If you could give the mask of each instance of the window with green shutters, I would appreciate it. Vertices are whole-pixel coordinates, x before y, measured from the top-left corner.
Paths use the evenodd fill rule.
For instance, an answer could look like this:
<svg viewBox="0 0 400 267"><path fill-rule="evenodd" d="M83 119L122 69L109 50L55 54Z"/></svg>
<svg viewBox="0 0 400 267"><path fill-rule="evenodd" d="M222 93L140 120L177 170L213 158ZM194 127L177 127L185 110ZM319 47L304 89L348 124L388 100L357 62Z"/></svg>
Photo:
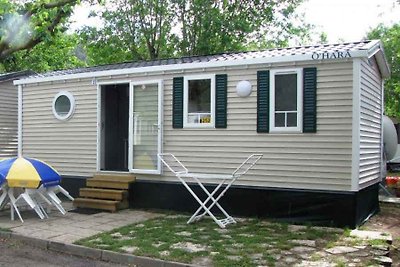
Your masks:
<svg viewBox="0 0 400 267"><path fill-rule="evenodd" d="M302 73L301 69L284 69L282 70L270 70L270 77L270 131L273 132L302 132L302 95L303 97Z"/></svg>
<svg viewBox="0 0 400 267"><path fill-rule="evenodd" d="M272 132L279 133L297 133L301 132L308 133L312 133L316 132L316 100L317 68L307 68L299 69L279 69L267 71L259 71L257 74L257 132L262 133Z"/></svg>
<svg viewBox="0 0 400 267"><path fill-rule="evenodd" d="M220 75L198 75L173 78L173 128L227 128L226 114L227 112L227 74L222 74Z"/></svg>

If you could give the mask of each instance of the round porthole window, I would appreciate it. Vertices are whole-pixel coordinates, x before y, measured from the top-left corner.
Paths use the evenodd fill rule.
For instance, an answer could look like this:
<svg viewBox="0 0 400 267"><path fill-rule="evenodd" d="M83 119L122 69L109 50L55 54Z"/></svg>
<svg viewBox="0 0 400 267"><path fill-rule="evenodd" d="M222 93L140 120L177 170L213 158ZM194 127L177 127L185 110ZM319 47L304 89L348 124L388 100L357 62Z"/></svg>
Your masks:
<svg viewBox="0 0 400 267"><path fill-rule="evenodd" d="M60 120L67 120L73 115L75 107L75 100L72 94L68 92L64 91L60 92L54 97L53 102L53 113L56 118Z"/></svg>

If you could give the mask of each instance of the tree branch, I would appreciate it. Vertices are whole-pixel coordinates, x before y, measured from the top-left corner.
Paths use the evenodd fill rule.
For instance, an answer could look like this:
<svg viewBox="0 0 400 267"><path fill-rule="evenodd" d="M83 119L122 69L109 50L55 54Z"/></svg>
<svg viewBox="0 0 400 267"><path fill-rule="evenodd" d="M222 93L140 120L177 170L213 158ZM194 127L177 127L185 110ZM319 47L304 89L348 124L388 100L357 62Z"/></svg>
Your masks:
<svg viewBox="0 0 400 267"><path fill-rule="evenodd" d="M43 41L44 35L42 34L38 36L34 37L33 37L27 42L21 45L17 46L10 46L11 41L11 37L12 38L16 37L12 34L8 34L10 35L5 39L7 40L2 41L0 45L0 59L3 59L15 52L23 50L27 50L31 49L38 44ZM56 28L60 23L63 18L69 13L60 8L57 12L55 18L53 18L51 24L47 27L47 31L52 35L56 34L55 33ZM41 22L36 24L36 26L41 26L42 24ZM16 25L17 28L19 28L19 25ZM30 15L34 14L35 13L31 13Z"/></svg>
<svg viewBox="0 0 400 267"><path fill-rule="evenodd" d="M55 17L50 25L49 27L48 25L48 31L53 35L54 35L55 29L60 23L61 21L69 12L65 12L63 9L59 9L57 12L56 17Z"/></svg>
<svg viewBox="0 0 400 267"><path fill-rule="evenodd" d="M60 7L64 6L68 4L77 4L78 2L78 0L61 0L59 1L54 2L50 3L47 3L43 4L43 7L46 9L50 9L58 7Z"/></svg>
<svg viewBox="0 0 400 267"><path fill-rule="evenodd" d="M0 60L2 60L6 58L13 53L21 50L30 49L37 45L38 44L42 41L41 38L37 38L35 39L31 39L27 44L26 42L23 46L15 47L10 47L6 49L2 50L0 50L1 51L0 56Z"/></svg>

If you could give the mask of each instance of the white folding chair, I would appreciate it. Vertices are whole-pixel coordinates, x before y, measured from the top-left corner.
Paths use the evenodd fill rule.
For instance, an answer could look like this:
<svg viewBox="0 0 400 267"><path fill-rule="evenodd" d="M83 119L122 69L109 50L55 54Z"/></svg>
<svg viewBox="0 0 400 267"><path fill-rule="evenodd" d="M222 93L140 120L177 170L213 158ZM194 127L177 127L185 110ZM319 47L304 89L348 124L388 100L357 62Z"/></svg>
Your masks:
<svg viewBox="0 0 400 267"><path fill-rule="evenodd" d="M0 210L2 210L6 205L6 204L10 203L11 216L11 220L14 220L14 212L17 212L18 217L20 218L21 222L23 222L23 220L21 216L17 206L16 205L16 200L14 196L14 189L8 187L7 183L4 183L1 188L2 194L1 192L0 199Z"/></svg>
<svg viewBox="0 0 400 267"><path fill-rule="evenodd" d="M8 202L8 188L7 183L3 183L0 189L1 194L0 197L0 210L4 208L4 207Z"/></svg>
<svg viewBox="0 0 400 267"><path fill-rule="evenodd" d="M44 187L43 185L38 188L43 195L48 197L50 202L54 206L65 216L66 212L62 205L62 201L58 198L57 194L60 193L64 194L64 195L72 201L75 199L64 189L64 188L59 185Z"/></svg>
<svg viewBox="0 0 400 267"><path fill-rule="evenodd" d="M55 194L56 196L58 193L62 193L65 196L72 201L75 199L70 195L68 191L67 191L62 187L59 185L55 185L57 186L53 186L47 187L47 192L51 192Z"/></svg>
<svg viewBox="0 0 400 267"><path fill-rule="evenodd" d="M19 207L27 204L30 208L34 210L41 219L48 218L48 216L42 204L42 203L46 203L47 205L51 205L51 202L37 189L30 189L26 188L16 199L14 193L14 188L8 188L8 195L10 200L11 206L11 220L14 220L14 211L16 212L21 222L24 222L20 214Z"/></svg>
<svg viewBox="0 0 400 267"><path fill-rule="evenodd" d="M252 154L238 167L230 175L202 173L190 173L186 167L172 154L168 153L158 154L158 156L163 163L180 181L196 200L200 205L200 206L188 221L187 223L191 223L199 220L208 214L221 228L225 228L226 225L236 222L233 217L228 214L221 206L218 202L236 180L240 177L245 174L262 158L263 154ZM199 198L188 184L185 179L189 179L192 178L206 194L207 198L203 201ZM201 182L205 180L218 181L216 188L211 193ZM222 212L225 217L222 219L217 219L210 210L215 206ZM223 187L222 191L217 194L217 193ZM199 214L202 210L204 213Z"/></svg>

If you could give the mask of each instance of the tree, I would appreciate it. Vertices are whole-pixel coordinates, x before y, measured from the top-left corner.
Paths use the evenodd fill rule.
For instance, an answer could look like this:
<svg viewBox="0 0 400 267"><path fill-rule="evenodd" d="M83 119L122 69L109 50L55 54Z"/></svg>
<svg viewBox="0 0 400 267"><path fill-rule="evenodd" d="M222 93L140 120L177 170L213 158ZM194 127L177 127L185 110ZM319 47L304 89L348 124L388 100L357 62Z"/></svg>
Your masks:
<svg viewBox="0 0 400 267"><path fill-rule="evenodd" d="M385 91L384 95L385 99L385 115L396 117L400 119L400 22L392 26L388 27L382 24L378 26L374 29L370 31L367 35L368 39L380 39L383 43L387 59L391 68L391 77L385 81Z"/></svg>
<svg viewBox="0 0 400 267"><path fill-rule="evenodd" d="M71 14L74 6L80 2L80 0L36 0L32 1L20 0L0 0L0 61L2 61L17 51L27 50L31 49L40 43L49 40L61 32L65 30L64 25Z"/></svg>
<svg viewBox="0 0 400 267"><path fill-rule="evenodd" d="M126 60L132 60L155 59L171 55L168 53L167 36L171 29L172 14L167 6L167 0L112 0L113 9L104 11L100 15L104 22L104 26L99 30L94 27L85 27L80 32L80 36L89 56L89 62L93 64L100 64L120 62Z"/></svg>
<svg viewBox="0 0 400 267"><path fill-rule="evenodd" d="M193 55L219 53L229 51L242 51L249 47L265 48L269 47L288 46L288 40L296 36L307 40L306 36L310 29L310 25L305 23L301 18L301 25L295 25L294 21L300 19L295 15L295 10L302 0L273 1L254 0L250 1L236 0L222 1L204 0L175 0L175 12L179 19L177 25L181 28L180 49L181 53L187 55Z"/></svg>
<svg viewBox="0 0 400 267"><path fill-rule="evenodd" d="M303 0L272 0L268 1L258 0L152 0L110 0L114 9L105 11L100 14L105 26L100 29L86 27L79 32L89 57L90 64L108 63L126 60L136 60L157 59L176 56L183 56L200 55L232 51L244 50L248 47L260 45L267 40L273 43L272 39L276 36L285 36L286 40L290 34L303 32L307 32L308 27L294 26L291 21L296 8ZM99 57L94 55L101 55L106 57ZM278 34L271 35L272 31Z"/></svg>
<svg viewBox="0 0 400 267"><path fill-rule="evenodd" d="M38 72L42 72L86 66L86 56L82 53L82 49L80 49L77 36L74 34L59 33L51 39L43 41L31 49L27 50L18 51L9 56L1 62L2 71L9 72L29 69Z"/></svg>

